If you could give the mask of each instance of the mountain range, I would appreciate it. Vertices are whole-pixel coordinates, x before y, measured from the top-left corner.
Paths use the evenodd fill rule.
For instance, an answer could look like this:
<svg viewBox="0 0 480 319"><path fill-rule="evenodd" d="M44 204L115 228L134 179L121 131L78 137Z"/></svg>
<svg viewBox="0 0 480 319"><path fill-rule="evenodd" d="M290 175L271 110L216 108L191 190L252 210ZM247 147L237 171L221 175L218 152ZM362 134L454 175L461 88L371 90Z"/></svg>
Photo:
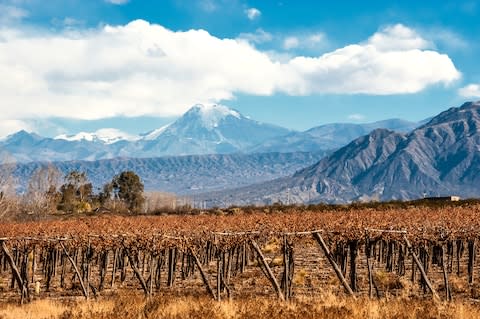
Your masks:
<svg viewBox="0 0 480 319"><path fill-rule="evenodd" d="M309 203L325 202L336 203L372 200L413 199L425 196L459 195L463 197L480 197L480 125L480 102L468 102L460 107L452 108L419 124L396 119L367 124L328 124L302 132L297 132L252 120L225 106L195 106L174 123L135 137L125 135L118 137L119 131L103 130L93 133L80 133L75 136L60 136L56 138L47 138L21 131L1 141L1 149L15 156L20 163L16 164L12 174L19 182L19 191L24 190L32 173L47 161L52 162L64 174L72 170L85 171L96 188L100 187L121 171L132 170L138 173L144 182L147 190L158 190L184 195L193 195L208 206L228 206L234 204ZM182 154L174 157L165 154Z"/></svg>
<svg viewBox="0 0 480 319"><path fill-rule="evenodd" d="M49 165L53 165L64 175L73 170L84 172L92 183L95 191L111 180L113 176L123 171L135 171L141 178L147 191L157 191L168 192L183 195L191 195L210 191L221 190L258 183L289 175L305 167L315 163L325 156L325 152L296 152L294 153L270 153L236 154L194 155L185 156L146 158L112 159L92 161L72 161L56 162L49 164L42 162L18 163L13 167L7 165L16 181L18 181L17 189L20 193L26 190L30 178L36 170Z"/></svg>
<svg viewBox="0 0 480 319"><path fill-rule="evenodd" d="M92 133L82 132L72 135L60 135L54 138L44 137L24 131L17 132L0 141L0 150L7 153L17 161L22 163L38 161L56 162L61 161L84 160L92 161L104 159L123 158L149 158L167 156L180 156L189 155L280 152L284 153L299 152L324 152L340 148L352 140L367 133L376 128L384 128L406 133L421 124L395 119L366 124L355 124L347 123L322 125L303 132L294 131L274 125L262 123L251 119L234 110L222 105L199 105L194 106L174 122L170 124L137 136L127 134L119 130L105 128Z"/></svg>
<svg viewBox="0 0 480 319"><path fill-rule="evenodd" d="M339 203L370 200L400 200L415 199L424 196L439 196L458 195L463 198L480 197L480 102L468 102L459 107L450 108L409 133L400 133L385 129L376 129L368 134L358 138L312 165L301 170L290 176L259 184L227 191L204 194L200 198L213 206L228 204L258 204L306 202L313 203L320 202Z"/></svg>

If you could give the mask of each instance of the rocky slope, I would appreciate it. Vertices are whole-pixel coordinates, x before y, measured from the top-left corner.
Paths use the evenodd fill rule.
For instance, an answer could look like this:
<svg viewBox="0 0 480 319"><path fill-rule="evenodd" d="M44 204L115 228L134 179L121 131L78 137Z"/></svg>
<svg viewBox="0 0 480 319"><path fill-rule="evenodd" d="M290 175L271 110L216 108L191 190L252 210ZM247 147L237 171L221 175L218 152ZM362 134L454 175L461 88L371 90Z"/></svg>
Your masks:
<svg viewBox="0 0 480 319"><path fill-rule="evenodd" d="M297 172L292 176L228 192L209 194L202 196L213 206L226 201L232 204L287 202L329 202L336 203L360 200L374 200L415 199L424 196L435 196L458 195L462 197L480 197L480 131L480 102L469 102L459 107L450 109L433 118L427 123L407 134L398 133L383 129L377 129L366 135L357 139L311 166Z"/></svg>
<svg viewBox="0 0 480 319"><path fill-rule="evenodd" d="M193 194L206 191L221 190L257 183L292 174L296 171L314 163L324 156L323 152L311 153L298 153L232 154L204 155L153 158L114 159L108 160L59 162L50 164L39 162L17 164L13 169L13 174L19 183L19 191L24 190L33 172L41 167L49 165L54 165L64 174L70 171L75 170L86 172L89 179L93 182L95 191L115 175L126 170L131 170L137 173L143 180L146 190L153 190L183 194ZM12 170L11 165L7 165L6 169Z"/></svg>

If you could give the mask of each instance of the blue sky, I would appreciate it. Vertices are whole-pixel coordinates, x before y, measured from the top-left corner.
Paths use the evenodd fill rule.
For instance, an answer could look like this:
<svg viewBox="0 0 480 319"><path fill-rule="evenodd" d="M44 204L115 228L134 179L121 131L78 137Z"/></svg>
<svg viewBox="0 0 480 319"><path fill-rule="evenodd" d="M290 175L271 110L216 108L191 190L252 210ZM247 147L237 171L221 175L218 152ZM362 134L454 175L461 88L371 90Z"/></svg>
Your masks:
<svg viewBox="0 0 480 319"><path fill-rule="evenodd" d="M381 1L201 0L197 1L177 0L148 1L144 0L62 0L0 0L0 71L4 76L0 83L1 96L0 135L5 135L22 128L50 136L113 127L135 134L159 127L173 120L195 103L222 103L258 120L300 130L330 122L367 122L396 117L418 121L469 100L480 100L480 67L477 60L480 55L480 1Z"/></svg>

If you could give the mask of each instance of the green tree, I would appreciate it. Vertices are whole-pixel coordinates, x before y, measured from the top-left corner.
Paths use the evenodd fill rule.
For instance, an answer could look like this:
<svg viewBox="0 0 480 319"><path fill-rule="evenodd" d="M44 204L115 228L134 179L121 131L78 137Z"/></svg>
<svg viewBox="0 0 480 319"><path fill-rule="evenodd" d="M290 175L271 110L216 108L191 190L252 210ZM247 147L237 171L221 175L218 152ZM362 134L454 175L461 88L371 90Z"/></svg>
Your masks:
<svg viewBox="0 0 480 319"><path fill-rule="evenodd" d="M74 171L70 171L65 177L65 183L60 187L61 199L59 208L66 211L75 212L85 212L91 210L91 201L93 189L92 184L88 180L87 176L84 172Z"/></svg>
<svg viewBox="0 0 480 319"><path fill-rule="evenodd" d="M137 174L132 171L124 171L113 178L111 185L115 200L116 199L122 200L129 207L130 211L138 213L141 209L145 201L143 194L144 190L144 186L140 178Z"/></svg>
<svg viewBox="0 0 480 319"><path fill-rule="evenodd" d="M103 206L104 205L106 204L112 199L113 187L111 182L109 182L104 185L102 190L99 193L97 197L98 203Z"/></svg>

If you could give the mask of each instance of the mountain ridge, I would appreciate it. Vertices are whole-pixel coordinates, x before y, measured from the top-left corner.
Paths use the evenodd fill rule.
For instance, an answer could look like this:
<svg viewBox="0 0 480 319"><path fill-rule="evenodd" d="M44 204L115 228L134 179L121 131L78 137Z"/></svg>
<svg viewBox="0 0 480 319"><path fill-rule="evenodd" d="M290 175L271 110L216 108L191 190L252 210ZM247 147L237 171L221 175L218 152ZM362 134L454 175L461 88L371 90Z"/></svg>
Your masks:
<svg viewBox="0 0 480 319"><path fill-rule="evenodd" d="M243 204L249 203L300 202L318 202L341 203L354 201L385 200L400 200L415 199L424 196L436 196L459 195L463 197L480 197L480 171L480 102L468 102L459 107L451 108L439 114L423 125L409 133L399 133L383 129L377 129L368 134L357 139L322 159L318 163L300 170L293 175L246 188L235 189L224 193L205 194L201 197L212 205L218 204L218 199L230 198L232 203Z"/></svg>
<svg viewBox="0 0 480 319"><path fill-rule="evenodd" d="M313 152L337 149L357 137L367 133L372 129L380 127L406 131L413 129L418 123L395 119L365 124L337 123L318 126L304 132L299 132L253 120L237 111L222 105L203 105L197 104L174 122L138 136L133 136L116 129L101 129L92 133L82 132L72 135L61 135L51 138L24 131L17 132L0 141L0 150L10 154L16 161L23 162L46 161L93 160L129 157L148 158L152 157L209 154L292 152Z"/></svg>
<svg viewBox="0 0 480 319"><path fill-rule="evenodd" d="M43 162L19 163L14 166L12 174L19 182L18 189L21 192L25 190L32 175L39 168L50 166L56 167L63 175L73 170L85 172L94 185L94 189L101 187L115 175L126 170L134 171L141 177L147 191L157 191L170 192L182 195L192 195L197 193L230 188L234 185L246 186L258 182L265 181L287 175L316 162L326 154L322 152L298 152L294 153L231 154L172 156L152 158L124 158L106 159L94 161L66 161L49 163ZM7 165L8 170L13 169Z"/></svg>

